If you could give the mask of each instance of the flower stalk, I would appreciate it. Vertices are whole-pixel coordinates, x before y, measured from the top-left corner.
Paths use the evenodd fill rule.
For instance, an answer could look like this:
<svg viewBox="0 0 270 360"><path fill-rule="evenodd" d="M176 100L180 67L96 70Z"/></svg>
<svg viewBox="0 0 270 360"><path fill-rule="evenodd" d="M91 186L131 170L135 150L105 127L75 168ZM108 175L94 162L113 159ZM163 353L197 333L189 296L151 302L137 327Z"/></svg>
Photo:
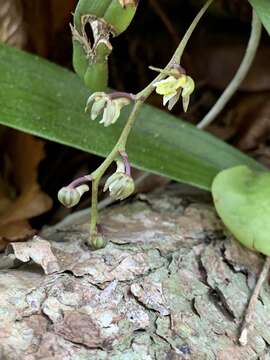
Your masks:
<svg viewBox="0 0 270 360"><path fill-rule="evenodd" d="M134 189L134 184L131 175L131 171L126 150L126 146L129 134L136 120L138 114L143 104L156 88L158 83L163 81L168 76L172 76L175 81L179 80L178 77L184 76L184 80L176 89L177 91L170 94L171 97L178 96L172 100L176 102L181 94L183 102L184 110L188 106L189 96L193 90L193 80L189 77L185 75L185 71L180 65L183 52L192 34L198 23L212 2L214 0L207 0L202 8L194 19L178 46L170 61L164 69L151 68L159 73L153 81L141 91L135 95L121 92L117 92L109 94L98 92L91 95L87 103L87 110L90 103L94 101L91 111L91 117L93 120L102 114L102 118L101 122L106 126L113 124L118 118L120 114L121 108L131 102L133 102L133 106L127 121L117 142L113 149L99 167L90 175L92 182L92 196L89 245L95 249L100 248L106 245L105 241L98 230L98 192L100 180L110 165L121 156L125 171L123 172L116 171L107 181L105 185L105 190L109 189L111 196L117 199L123 199L130 195Z"/></svg>
<svg viewBox="0 0 270 360"><path fill-rule="evenodd" d="M151 94L155 90L154 84L164 79L171 70L176 65L180 66L181 58L185 48L192 34L198 23L212 2L214 0L208 0L199 12L188 29L168 64L164 69L164 73L160 72L158 76L144 89L136 95L132 111L116 145L108 156L100 166L91 175L93 179L92 188L92 209L91 214L90 237L89 241L90 245L94 244L97 235L96 226L98 219L97 199L98 195L98 185L101 178L107 169L115 159L118 153L126 153L126 145L128 137L133 125L136 121L137 115L144 102Z"/></svg>
<svg viewBox="0 0 270 360"><path fill-rule="evenodd" d="M91 182L92 180L92 179L91 175L86 175L84 176L83 176L79 178L78 178L71 182L68 186L70 188L74 188L78 186L86 183L87 182Z"/></svg>

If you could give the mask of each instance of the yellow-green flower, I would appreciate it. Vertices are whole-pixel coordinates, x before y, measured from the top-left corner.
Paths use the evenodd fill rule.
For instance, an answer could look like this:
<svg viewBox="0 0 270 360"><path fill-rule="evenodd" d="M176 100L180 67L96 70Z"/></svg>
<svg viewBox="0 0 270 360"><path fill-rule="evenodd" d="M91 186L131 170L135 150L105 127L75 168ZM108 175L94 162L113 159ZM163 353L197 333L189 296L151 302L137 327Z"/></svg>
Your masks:
<svg viewBox="0 0 270 360"><path fill-rule="evenodd" d="M168 109L171 110L177 102L181 95L182 101L184 111L186 112L188 107L191 93L194 91L195 85L193 80L191 77L184 74L182 74L178 77L170 75L165 79L157 82L152 85L156 88L156 92L160 95L163 95L163 107L168 103Z"/></svg>

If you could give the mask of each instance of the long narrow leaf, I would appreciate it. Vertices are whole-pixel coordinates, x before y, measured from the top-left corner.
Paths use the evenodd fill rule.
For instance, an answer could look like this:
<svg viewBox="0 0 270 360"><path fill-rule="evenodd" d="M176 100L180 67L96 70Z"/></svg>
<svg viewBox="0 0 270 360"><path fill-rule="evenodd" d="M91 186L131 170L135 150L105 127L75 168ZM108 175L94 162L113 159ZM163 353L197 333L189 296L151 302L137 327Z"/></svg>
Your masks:
<svg viewBox="0 0 270 360"><path fill-rule="evenodd" d="M123 112L121 118L115 125L105 128L96 121L91 121L88 114L84 114L84 107L89 93L77 76L71 72L45 60L21 51L1 45L0 50L0 123L7 126L92 153L104 156L109 153L118 138L127 117L127 110ZM185 122L151 106L145 105L140 114L128 142L128 152L132 163L135 167L159 174L209 190L214 177L221 169L240 164L245 164L257 169L263 168L258 163L225 143Z"/></svg>

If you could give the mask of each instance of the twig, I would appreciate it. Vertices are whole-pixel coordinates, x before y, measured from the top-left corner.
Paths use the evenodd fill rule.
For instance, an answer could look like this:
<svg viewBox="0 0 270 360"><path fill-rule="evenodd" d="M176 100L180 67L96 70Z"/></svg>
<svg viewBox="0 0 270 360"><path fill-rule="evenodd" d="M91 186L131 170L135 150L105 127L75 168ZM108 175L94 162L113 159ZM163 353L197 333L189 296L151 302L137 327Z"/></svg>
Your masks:
<svg viewBox="0 0 270 360"><path fill-rule="evenodd" d="M0 3L0 41L19 48L23 48L25 46L27 37L25 25L23 21L23 11L21 1L17 0L2 0Z"/></svg>
<svg viewBox="0 0 270 360"><path fill-rule="evenodd" d="M259 44L261 36L262 26L260 21L254 9L253 11L251 32L249 40L244 57L234 77L216 103L196 127L202 129L208 126L221 112L235 93L246 76L250 68L256 54Z"/></svg>
<svg viewBox="0 0 270 360"><path fill-rule="evenodd" d="M252 323L252 320L260 292L262 286L268 275L270 267L270 258L268 255L266 258L258 280L252 294L247 308L246 311L243 323L241 329L241 331L239 339L239 343L243 346L247 345L248 341L248 331Z"/></svg>

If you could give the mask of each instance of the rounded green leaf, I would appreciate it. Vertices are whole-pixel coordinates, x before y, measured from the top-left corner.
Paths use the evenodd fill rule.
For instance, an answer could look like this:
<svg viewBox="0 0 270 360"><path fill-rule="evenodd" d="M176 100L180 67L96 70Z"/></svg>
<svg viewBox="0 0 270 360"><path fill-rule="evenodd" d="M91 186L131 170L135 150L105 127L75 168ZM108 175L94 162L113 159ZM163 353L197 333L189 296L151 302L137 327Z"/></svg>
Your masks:
<svg viewBox="0 0 270 360"><path fill-rule="evenodd" d="M253 171L246 166L237 166L222 171L215 177L212 186L212 193L216 209L219 215L226 226L230 230L237 240L250 249L258 251L266 255L270 256L270 172L262 171Z"/></svg>

